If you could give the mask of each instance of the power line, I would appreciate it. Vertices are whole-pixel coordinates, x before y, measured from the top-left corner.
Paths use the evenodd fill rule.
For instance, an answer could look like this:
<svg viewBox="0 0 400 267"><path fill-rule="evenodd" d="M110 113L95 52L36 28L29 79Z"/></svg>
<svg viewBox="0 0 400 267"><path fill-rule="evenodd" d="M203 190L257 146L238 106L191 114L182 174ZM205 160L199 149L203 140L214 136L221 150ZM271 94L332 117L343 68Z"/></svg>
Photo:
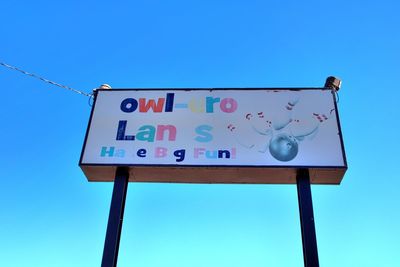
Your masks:
<svg viewBox="0 0 400 267"><path fill-rule="evenodd" d="M1 62L0 61L0 65L1 65L12 70L14 70L26 75L29 76L36 78L44 82L57 86L61 88L66 89L85 96L90 97L93 95L90 93L86 93L70 87L63 85L53 81L47 79L37 75L33 73L28 72L11 65Z"/></svg>

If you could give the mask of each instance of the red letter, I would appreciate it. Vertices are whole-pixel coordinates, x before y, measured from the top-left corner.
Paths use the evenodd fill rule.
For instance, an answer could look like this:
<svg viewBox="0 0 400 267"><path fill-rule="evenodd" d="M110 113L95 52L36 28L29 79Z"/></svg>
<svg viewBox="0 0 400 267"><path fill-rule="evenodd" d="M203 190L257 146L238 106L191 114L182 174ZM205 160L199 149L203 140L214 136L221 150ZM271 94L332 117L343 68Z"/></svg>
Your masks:
<svg viewBox="0 0 400 267"><path fill-rule="evenodd" d="M154 99L149 99L147 103L145 98L140 98L139 101L139 111L142 112L147 112L150 108L154 111L152 112L162 112L165 100L165 98L159 98L156 104Z"/></svg>

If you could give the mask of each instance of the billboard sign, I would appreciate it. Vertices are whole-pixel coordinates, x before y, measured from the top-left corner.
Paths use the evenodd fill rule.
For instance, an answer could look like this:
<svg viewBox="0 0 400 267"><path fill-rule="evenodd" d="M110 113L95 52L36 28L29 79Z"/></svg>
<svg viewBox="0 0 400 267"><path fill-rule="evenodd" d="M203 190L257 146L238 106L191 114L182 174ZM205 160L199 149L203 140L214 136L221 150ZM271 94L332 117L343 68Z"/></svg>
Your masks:
<svg viewBox="0 0 400 267"><path fill-rule="evenodd" d="M128 166L132 172L131 181L222 183L294 183L296 168L309 168L312 183L339 184L347 168L335 100L332 90L323 89L128 89L98 90L93 107L80 162L81 167L89 180L98 181L113 181L116 166Z"/></svg>

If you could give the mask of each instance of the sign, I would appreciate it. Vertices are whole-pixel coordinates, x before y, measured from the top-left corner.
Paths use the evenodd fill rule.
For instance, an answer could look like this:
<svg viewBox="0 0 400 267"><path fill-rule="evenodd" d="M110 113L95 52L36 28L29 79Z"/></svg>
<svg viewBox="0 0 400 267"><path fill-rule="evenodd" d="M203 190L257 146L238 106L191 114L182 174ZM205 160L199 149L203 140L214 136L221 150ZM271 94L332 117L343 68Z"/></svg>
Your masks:
<svg viewBox="0 0 400 267"><path fill-rule="evenodd" d="M296 170L300 168L310 168L311 183L339 184L347 168L339 124L335 99L331 90L324 89L159 89L127 90L98 90L91 116L80 161L80 166L90 181L113 181L117 166L129 166L131 173L131 181L215 183L295 183Z"/></svg>

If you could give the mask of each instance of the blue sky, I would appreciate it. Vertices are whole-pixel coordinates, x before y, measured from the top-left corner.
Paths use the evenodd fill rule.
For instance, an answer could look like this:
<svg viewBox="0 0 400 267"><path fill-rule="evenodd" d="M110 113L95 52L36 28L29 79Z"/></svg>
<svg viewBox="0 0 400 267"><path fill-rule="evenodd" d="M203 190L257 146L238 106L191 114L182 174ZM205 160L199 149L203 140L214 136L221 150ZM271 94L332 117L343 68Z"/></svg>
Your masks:
<svg viewBox="0 0 400 267"><path fill-rule="evenodd" d="M115 88L196 87L321 87L327 76L334 75L344 80L340 93L339 111L349 168L340 186L312 186L320 264L327 267L342 266L399 266L400 208L398 164L400 147L398 140L400 52L398 1L152 1L43 1L3 1L0 5L1 18L0 31L0 60L80 90L88 92L102 83L109 83ZM112 189L112 183L89 183L77 166L90 112L86 97L45 83L0 66L0 80L3 93L0 106L1 132L0 239L0 266L100 266ZM303 266L301 238L296 189L294 185L207 185L130 183L120 249L119 266L156 267L180 267Z"/></svg>

